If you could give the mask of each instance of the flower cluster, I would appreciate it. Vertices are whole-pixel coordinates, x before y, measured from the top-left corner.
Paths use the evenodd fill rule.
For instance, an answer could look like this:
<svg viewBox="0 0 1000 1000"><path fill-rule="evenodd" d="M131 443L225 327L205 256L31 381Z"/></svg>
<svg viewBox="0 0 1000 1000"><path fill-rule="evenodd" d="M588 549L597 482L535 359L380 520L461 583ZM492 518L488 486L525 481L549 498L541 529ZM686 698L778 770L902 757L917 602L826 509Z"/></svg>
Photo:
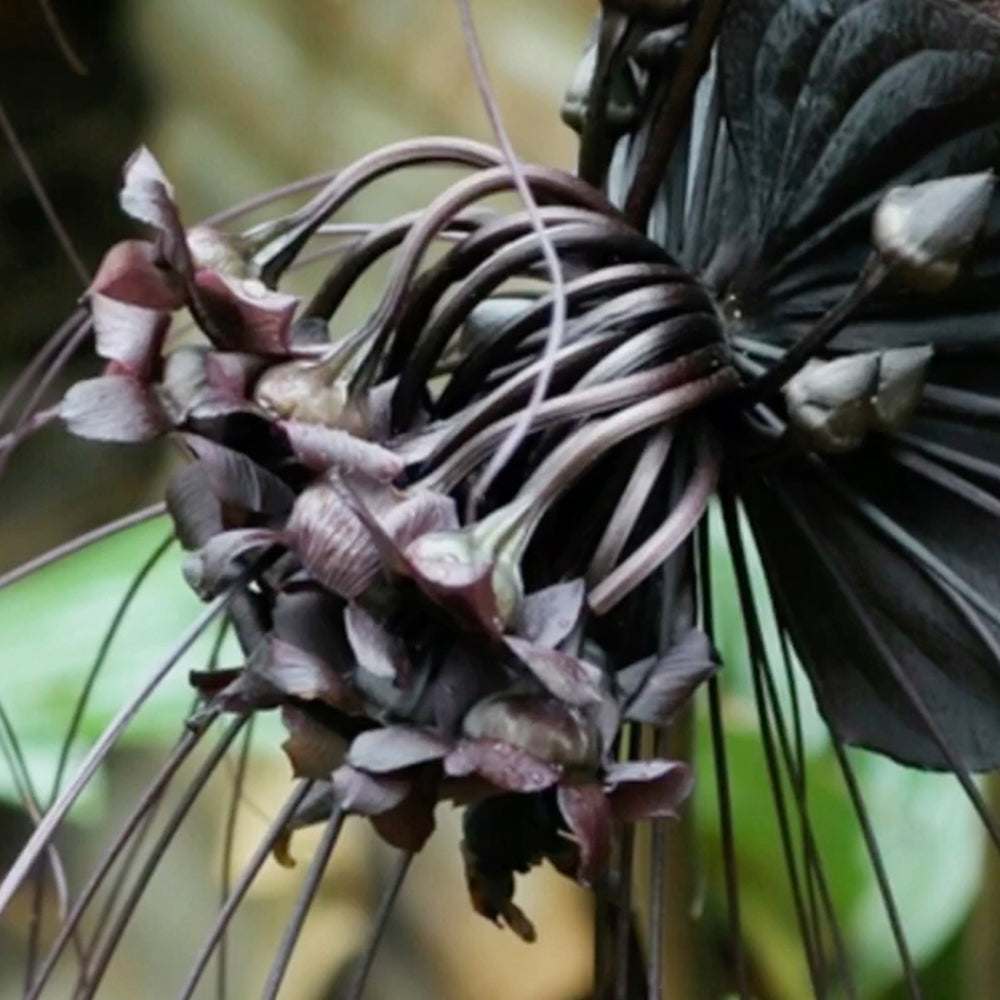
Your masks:
<svg viewBox="0 0 1000 1000"><path fill-rule="evenodd" d="M551 203L540 209L541 234L530 217L466 211L468 199L513 183L508 168L480 169L423 214L374 227L344 248L311 304L272 289L278 258L305 244L337 199L324 190L294 219L239 238L180 222L170 185L147 150L127 166L121 204L156 231L154 240L123 242L109 251L87 296L104 373L69 390L61 414L75 434L107 440L138 441L173 433L191 459L168 484L167 504L187 556L185 578L205 600L230 591L230 616L247 657L244 667L193 674L209 714L280 709L289 734L285 750L297 775L314 783L288 829L343 811L367 815L386 842L416 852L433 830L435 803L444 798L467 807L464 854L472 901L479 912L532 939L535 929L512 901L515 874L546 857L568 875L593 886L605 871L614 823L672 815L691 789L687 765L667 759L623 759L622 727L630 722L663 725L718 665L707 637L691 625L664 641L656 634L664 586L641 587L670 562L690 570L686 541L714 489L718 463L711 430L689 411L735 385L710 299L659 248L627 229L613 210L575 180L548 170L530 178ZM326 321L359 272L401 241L395 282L365 327L331 343ZM544 358L553 291L540 292L542 239L559 247L567 274L565 329L552 361ZM483 467L528 417L507 466L489 483ZM444 234L454 247L421 271L416 265L430 237ZM541 373L555 389L534 407L527 400Z"/></svg>

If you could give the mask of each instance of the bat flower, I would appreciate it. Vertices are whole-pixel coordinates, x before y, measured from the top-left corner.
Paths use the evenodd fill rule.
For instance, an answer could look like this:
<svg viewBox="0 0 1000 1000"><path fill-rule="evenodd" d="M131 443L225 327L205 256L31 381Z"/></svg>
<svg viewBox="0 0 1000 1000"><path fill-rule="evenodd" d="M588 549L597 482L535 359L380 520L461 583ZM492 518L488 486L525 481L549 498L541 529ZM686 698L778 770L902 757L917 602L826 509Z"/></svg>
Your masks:
<svg viewBox="0 0 1000 1000"><path fill-rule="evenodd" d="M765 752L815 996L830 995L828 943L841 941L744 548L745 521L761 558L779 629L808 675L859 812L866 819L842 744L865 746L913 766L954 770L1000 844L970 771L1000 766L1000 552L993 548L1000 511L996 316L1000 313L1000 205L992 173L1000 153L1000 26L992 4L975 0L619 0L606 6L565 108L581 134L580 176L516 161L481 143L435 137L385 147L314 183L301 207L241 234L182 227L170 185L145 149L128 163L121 205L157 235L112 247L87 295L86 317L106 372L69 390L61 414L78 435L135 442L173 431L188 459L166 490L190 585L237 633L243 662L190 676L204 703L189 724L190 746L224 713L234 714L232 734L256 711L281 711L293 773L301 780L258 853L284 855L293 828L326 821L310 894L347 813L362 814L407 860L430 837L442 798L466 808L462 851L473 908L530 940L535 928L513 901L516 876L543 860L598 892L600 921L619 908L613 961L601 964L595 995L662 994L655 941L644 984L627 964L633 821L673 816L690 791L690 770L669 748L689 737L683 706L706 683L721 805L736 993L748 998L728 811L724 719L716 680L708 507L717 497L735 571ZM420 210L342 230L329 220L372 182L430 164L466 171ZM1 907L44 849L85 779L50 814L0 890ZM648 892L651 936L664 924L666 829L654 823ZM332 339L347 296L384 263L389 276L359 323ZM305 302L275 289L303 261L325 263ZM173 344L173 318L183 309L204 339ZM862 825L894 926L898 925L869 824ZM523 210L497 212L495 194L528 191Z"/></svg>

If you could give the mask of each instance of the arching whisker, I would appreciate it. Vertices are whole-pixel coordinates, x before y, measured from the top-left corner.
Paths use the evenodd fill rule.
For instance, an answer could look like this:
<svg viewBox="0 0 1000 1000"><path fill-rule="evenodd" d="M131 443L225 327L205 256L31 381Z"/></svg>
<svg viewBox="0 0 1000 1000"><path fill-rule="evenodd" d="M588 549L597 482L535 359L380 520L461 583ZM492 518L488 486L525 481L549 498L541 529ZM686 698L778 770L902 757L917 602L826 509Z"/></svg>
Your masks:
<svg viewBox="0 0 1000 1000"><path fill-rule="evenodd" d="M78 278L81 285L85 287L89 284L90 276L73 242L62 223L26 150L17 135L1 101L0 104L0 130L8 146L15 156L21 171L31 188L33 196L42 210L47 223L55 236L64 254ZM54 18L49 21L53 26L57 38L62 39L64 35L58 30L57 23ZM50 13L46 0L41 0L47 17ZM64 45L62 50L69 55L73 51Z"/></svg>
<svg viewBox="0 0 1000 1000"><path fill-rule="evenodd" d="M389 919L413 857L413 852L403 851L396 860L389 875L389 879L381 894L372 922L372 928L349 991L345 1000L361 1000Z"/></svg>
<svg viewBox="0 0 1000 1000"><path fill-rule="evenodd" d="M345 818L343 808L334 808L326 824L321 839L314 852L301 889L277 950L261 996L261 1000L275 1000L279 991L304 922L307 916L335 846Z"/></svg>
<svg viewBox="0 0 1000 1000"><path fill-rule="evenodd" d="M52 944L31 989L24 1000L36 1000L52 973L68 942L74 934L87 908L104 883L106 877L134 835L150 817L152 811L159 803L169 783L197 745L207 729L207 718L200 726L186 730L157 774L149 784L119 833L106 850L77 897Z"/></svg>
<svg viewBox="0 0 1000 1000"><path fill-rule="evenodd" d="M133 914L146 891L149 882L195 801L221 761L232 742L246 723L246 718L237 718L231 722L201 766L186 786L180 801L168 819L133 881L133 885L114 918L106 927L101 928L103 941L98 951L80 971L75 994L78 1000L91 1000L98 989Z"/></svg>
<svg viewBox="0 0 1000 1000"><path fill-rule="evenodd" d="M177 1000L190 1000L205 970L229 923L260 870L276 845L285 833L290 820L309 792L312 782L305 781L293 792L275 817L219 912L193 964L187 980L177 995Z"/></svg>
<svg viewBox="0 0 1000 1000"><path fill-rule="evenodd" d="M430 164L454 164L483 169L496 165L501 160L498 152L483 144L461 139L434 137L403 142L377 150L336 174L308 203L285 220L257 227L248 234L261 246L253 263L267 284L273 285L318 227L352 196L380 177L399 168Z"/></svg>
<svg viewBox="0 0 1000 1000"><path fill-rule="evenodd" d="M832 745L855 811L884 906L906 981L908 993L912 1000L922 1000L923 995L891 885L885 869L875 833L859 786L843 742L835 732L831 732Z"/></svg>
<svg viewBox="0 0 1000 1000"><path fill-rule="evenodd" d="M52 836L72 807L120 735L178 661L207 627L225 608L236 592L235 584L215 598L180 637L162 663L157 666L140 690L121 707L84 759L69 786L46 813L0 885L0 913L6 908L13 895L50 841Z"/></svg>
<svg viewBox="0 0 1000 1000"><path fill-rule="evenodd" d="M224 906L231 890L234 847L237 823L254 734L256 718L251 715L244 730L233 778L233 785L224 823L223 842L220 864L220 906ZM227 1000L229 983L228 938L224 932L220 938L217 953L216 997L220 1000Z"/></svg>

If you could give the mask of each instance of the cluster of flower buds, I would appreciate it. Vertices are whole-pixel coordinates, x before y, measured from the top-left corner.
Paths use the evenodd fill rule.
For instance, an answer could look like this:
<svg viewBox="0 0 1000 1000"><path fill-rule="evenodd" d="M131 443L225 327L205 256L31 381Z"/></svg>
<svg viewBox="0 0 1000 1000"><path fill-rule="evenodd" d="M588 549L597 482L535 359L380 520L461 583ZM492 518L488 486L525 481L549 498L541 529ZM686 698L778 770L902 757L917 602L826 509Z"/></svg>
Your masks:
<svg viewBox="0 0 1000 1000"><path fill-rule="evenodd" d="M620 737L624 724L664 725L718 664L707 637L690 625L664 642L657 624L667 595L657 571L673 559L690 562L685 545L714 488L719 463L710 430L693 411L733 385L716 313L703 290L585 186L552 170L527 174L543 205L537 217L466 210L470 202L513 183L508 168L488 165L491 153L455 146L478 170L421 213L374 227L343 246L311 304L272 288L279 276L359 179L340 175L294 216L241 237L181 225L169 183L146 150L127 165L122 207L155 230L154 240L120 243L108 253L87 296L104 373L69 390L61 414L75 434L106 440L142 441L171 432L191 460L172 477L167 494L191 587L206 600L231 591L229 614L246 656L245 665L192 675L208 714L281 709L293 772L313 783L288 830L342 811L367 815L385 841L412 853L430 836L440 799L467 806L464 854L473 906L530 939L535 929L513 902L514 874L546 858L585 885L601 880L616 822L673 815L692 785L687 765L667 759L628 759ZM363 327L331 343L327 321L360 272L400 245L387 295ZM565 330L548 360L554 291L540 292L543 238L558 249L565 271ZM508 463L488 482L482 468L528 417ZM442 235L454 245L438 261L419 269L428 241ZM390 149L371 161L370 177L403 155ZM602 633L634 631L611 655ZM527 402L540 374L552 388L539 403Z"/></svg>

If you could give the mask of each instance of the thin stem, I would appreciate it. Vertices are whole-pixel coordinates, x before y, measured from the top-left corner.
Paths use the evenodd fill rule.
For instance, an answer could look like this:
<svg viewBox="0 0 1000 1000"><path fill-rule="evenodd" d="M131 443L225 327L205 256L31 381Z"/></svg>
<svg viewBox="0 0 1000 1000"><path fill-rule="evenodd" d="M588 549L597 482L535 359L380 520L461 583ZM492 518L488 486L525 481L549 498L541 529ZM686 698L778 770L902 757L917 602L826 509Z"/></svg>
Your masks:
<svg viewBox="0 0 1000 1000"><path fill-rule="evenodd" d="M103 883L105 877L144 818L160 799L168 784L195 747L207 729L209 721L207 717L199 728L186 730L163 766L146 790L121 830L93 871L50 948L42 968L25 1000L36 1000L52 972L70 937L74 932L90 902Z"/></svg>
<svg viewBox="0 0 1000 1000"><path fill-rule="evenodd" d="M88 74L87 68L72 46L53 9L49 0L36 0L60 51L70 68L79 75L84 76Z"/></svg>
<svg viewBox="0 0 1000 1000"><path fill-rule="evenodd" d="M206 939L195 960L188 978L178 995L177 1000L190 1000L214 952L232 917L275 845L286 829L290 820L310 789L312 782L302 782L292 794L272 822L215 920Z"/></svg>
<svg viewBox="0 0 1000 1000"><path fill-rule="evenodd" d="M345 816L343 809L338 806L332 811L321 840L314 853L302 887L278 948L262 994L262 1000L274 1000L277 996L304 922L311 906L341 830Z"/></svg>
<svg viewBox="0 0 1000 1000"><path fill-rule="evenodd" d="M59 406L36 412L27 419L21 422L15 429L0 437L0 454L4 454L13 450L25 440L37 431L54 422L59 417Z"/></svg>
<svg viewBox="0 0 1000 1000"><path fill-rule="evenodd" d="M787 350L780 360L744 389L746 400L750 402L763 399L781 388L795 374L824 346L833 338L856 311L880 286L888 274L888 268L877 258L873 258L862 271L857 281L848 294L822 316L810 330Z"/></svg>
<svg viewBox="0 0 1000 1000"><path fill-rule="evenodd" d="M81 328L87 327L89 332L89 316L85 307L79 306L71 314L37 351L28 363L21 370L0 401L0 424L6 420L17 399L29 386L33 386L37 383L39 374L54 354L62 350L66 343L75 339Z"/></svg>
<svg viewBox="0 0 1000 1000"><path fill-rule="evenodd" d="M97 957L81 971L76 990L76 1000L90 1000L97 991L132 916L168 848L194 803L229 747L247 721L245 716L232 721L198 771L185 789L180 802L171 815L137 875L132 887L116 917L106 932L106 940Z"/></svg>
<svg viewBox="0 0 1000 1000"><path fill-rule="evenodd" d="M152 673L137 693L122 706L86 756L69 787L46 813L0 885L0 912L4 911L29 872L49 843L53 835L123 731L179 660L207 627L225 608L236 592L235 585L213 600L191 626L186 629L165 659Z"/></svg>
<svg viewBox="0 0 1000 1000"><path fill-rule="evenodd" d="M749 1000L750 995L742 930L736 849L720 684L716 674L708 679L708 698L710 730L719 816L719 822L731 950L735 964L737 989L740 1000ZM709 519L703 519L697 537L702 627L710 640L714 640L715 627L711 569L711 540Z"/></svg>
<svg viewBox="0 0 1000 1000"><path fill-rule="evenodd" d="M41 208L46 220L82 286L87 287L90 282L90 275L74 245L72 240L62 224L56 211L25 149L21 143L7 115L2 102L0 102L0 129L30 187L35 198ZM62 36L57 31L57 38Z"/></svg>
<svg viewBox="0 0 1000 1000"><path fill-rule="evenodd" d="M666 171L678 140L689 118L689 110L699 80L708 62L727 0L704 0L699 5L691 31L666 98L661 104L652 125L647 147L635 172L635 176L626 200L625 216L637 229L644 230L658 188Z"/></svg>
<svg viewBox="0 0 1000 1000"><path fill-rule="evenodd" d="M372 932L346 1000L361 1000L392 910L414 855L410 852L405 852L398 858L391 874L390 879L382 893L376 913L373 920Z"/></svg>
<svg viewBox="0 0 1000 1000"><path fill-rule="evenodd" d="M50 807L58 796L72 747L78 733L94 685L104 664L113 642L133 601L147 578L174 541L172 532L161 542L146 560L130 583L114 614L85 680L81 693L77 699L69 726L62 741L49 800Z"/></svg>
<svg viewBox="0 0 1000 1000"><path fill-rule="evenodd" d="M236 826L254 731L256 716L251 716L245 731L233 780L233 788L226 816L222 851L220 889L221 893L220 905L224 905L231 888L232 872L232 862L235 839ZM216 992L219 1000L225 1000L228 994L228 937L224 933L220 938L218 950Z"/></svg>
<svg viewBox="0 0 1000 1000"><path fill-rule="evenodd" d="M78 536L21 565L10 570L0 576L0 591L42 569L47 566L66 558L97 542L166 513L166 505L161 501L122 517Z"/></svg>
<svg viewBox="0 0 1000 1000"><path fill-rule="evenodd" d="M923 996L902 923L878 844L862 794L842 740L835 732L831 730L831 741L860 826L896 946L900 957L911 1000L920 1000Z"/></svg>
<svg viewBox="0 0 1000 1000"><path fill-rule="evenodd" d="M738 521L733 498L728 492L722 496L722 506L727 536L736 574L740 604L745 622L753 688L766 764L793 903L814 992L818 999L826 995L814 929L809 922L803 900L796 853L793 846L785 801L761 673L761 661L764 654L748 567L740 538Z"/></svg>

